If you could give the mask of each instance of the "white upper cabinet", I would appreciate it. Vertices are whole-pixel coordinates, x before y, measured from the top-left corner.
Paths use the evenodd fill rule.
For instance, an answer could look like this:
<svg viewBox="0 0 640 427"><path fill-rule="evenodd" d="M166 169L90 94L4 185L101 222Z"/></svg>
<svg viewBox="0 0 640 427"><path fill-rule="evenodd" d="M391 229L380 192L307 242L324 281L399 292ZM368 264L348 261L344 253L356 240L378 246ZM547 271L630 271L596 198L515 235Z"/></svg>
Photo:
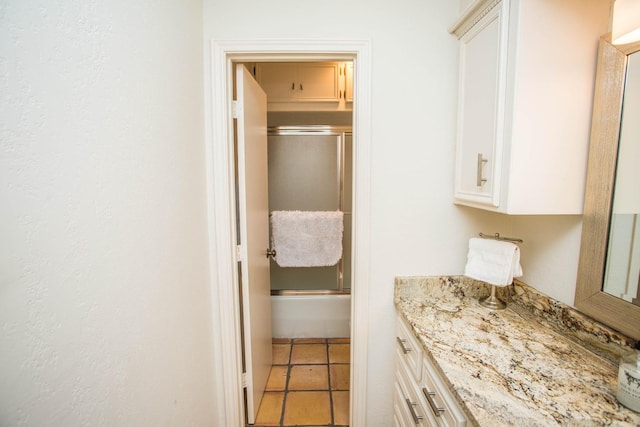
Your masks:
<svg viewBox="0 0 640 427"><path fill-rule="evenodd" d="M608 30L610 1L597 0L479 0L472 3L463 15L450 29L460 40L458 123L456 148L455 203L508 214L582 214L598 38Z"/></svg>
<svg viewBox="0 0 640 427"><path fill-rule="evenodd" d="M331 111L347 109L345 97L347 88L351 88L351 82L346 82L346 63L338 62L311 62L291 63L280 62L276 63L256 63L256 78L267 95L269 111L293 111L316 110Z"/></svg>

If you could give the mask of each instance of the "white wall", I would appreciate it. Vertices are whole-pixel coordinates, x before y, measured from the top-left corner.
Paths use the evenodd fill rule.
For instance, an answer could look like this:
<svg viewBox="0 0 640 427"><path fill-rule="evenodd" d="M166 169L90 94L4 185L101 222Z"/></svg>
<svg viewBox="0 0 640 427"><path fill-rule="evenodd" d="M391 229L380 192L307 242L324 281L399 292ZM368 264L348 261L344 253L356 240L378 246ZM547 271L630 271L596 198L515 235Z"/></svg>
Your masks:
<svg viewBox="0 0 640 427"><path fill-rule="evenodd" d="M130 1L62 0L8 0L0 6L0 426L95 425L207 425L214 416L210 311L208 281L203 126L201 1L197 0Z"/></svg>
<svg viewBox="0 0 640 427"><path fill-rule="evenodd" d="M578 266L582 225L582 217L577 215L565 216L517 216L512 218L512 225L513 235L523 239L524 243L520 245L521 253L521 262L524 274L520 279L525 283L558 300L568 305L573 306Z"/></svg>
<svg viewBox="0 0 640 427"><path fill-rule="evenodd" d="M213 39L272 39L285 38L370 39L372 44L372 128L371 282L360 286L369 286L370 303L370 341L367 401L367 426L390 426L394 329L393 278L398 275L434 275L459 274L463 271L468 238L480 232L517 236L525 240L522 250L525 282L568 304L573 302L580 238L581 220L580 216L512 217L452 205L452 199L457 73L457 41L446 30L457 18L460 5L445 0L389 2L337 1L299 3L292 0L274 2L205 0L204 35L206 43Z"/></svg>
<svg viewBox="0 0 640 427"><path fill-rule="evenodd" d="M393 305L393 278L399 275L436 275L461 274L465 263L468 238L480 232L513 235L526 239L522 249L526 282L567 303L572 303L580 238L581 220L579 216L557 217L511 217L453 205L452 201L457 81L457 41L446 29L457 19L460 5L446 0L408 0L398 3L379 1L349 1L301 2L286 0L277 2L204 0L204 36L206 44L212 39L370 39L372 44L372 170L370 306L369 368L367 398L367 427L391 425L395 313Z"/></svg>
<svg viewBox="0 0 640 427"><path fill-rule="evenodd" d="M458 4L447 0L429 1L420 0L391 3L380 1L345 1L303 2L284 0L278 2L205 0L204 35L206 43L213 39L370 39L372 44L372 114L373 118L371 234L370 329L369 368L367 398L367 427L391 425L395 312L393 304L393 280L396 275L453 274L462 272L468 236L478 231L478 219L452 204L457 72L457 40L446 31L457 16Z"/></svg>

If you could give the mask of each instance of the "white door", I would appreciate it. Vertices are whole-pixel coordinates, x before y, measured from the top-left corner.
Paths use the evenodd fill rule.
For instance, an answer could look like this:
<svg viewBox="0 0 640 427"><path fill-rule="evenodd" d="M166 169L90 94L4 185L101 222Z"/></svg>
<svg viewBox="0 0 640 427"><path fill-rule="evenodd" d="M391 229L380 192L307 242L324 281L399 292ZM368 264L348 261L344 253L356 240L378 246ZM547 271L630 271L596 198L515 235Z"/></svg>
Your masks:
<svg viewBox="0 0 640 427"><path fill-rule="evenodd" d="M236 110L237 122L238 180L238 196L240 243L240 254L242 302L247 399L247 417L250 424L254 423L270 370L272 362L271 303L269 272L269 261L265 254L269 244L268 177L267 148L266 95L248 71L243 65L236 65L237 94Z"/></svg>

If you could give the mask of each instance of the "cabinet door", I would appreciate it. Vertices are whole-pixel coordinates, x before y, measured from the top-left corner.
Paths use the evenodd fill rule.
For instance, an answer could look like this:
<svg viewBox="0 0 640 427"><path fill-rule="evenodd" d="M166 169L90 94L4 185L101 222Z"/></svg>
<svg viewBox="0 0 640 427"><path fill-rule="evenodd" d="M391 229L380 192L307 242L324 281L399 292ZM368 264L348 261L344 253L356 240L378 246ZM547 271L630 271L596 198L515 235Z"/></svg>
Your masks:
<svg viewBox="0 0 640 427"><path fill-rule="evenodd" d="M298 82L297 93L298 101L338 101L338 65L334 63L303 63L298 65Z"/></svg>
<svg viewBox="0 0 640 427"><path fill-rule="evenodd" d="M406 399L404 393L400 384L398 380L394 384L394 427L409 427L412 423L409 412L406 405Z"/></svg>
<svg viewBox="0 0 640 427"><path fill-rule="evenodd" d="M345 65L345 98L346 102L353 102L353 62L347 62Z"/></svg>
<svg viewBox="0 0 640 427"><path fill-rule="evenodd" d="M498 4L460 39L460 71L458 124L455 195L456 199L495 206L499 206L500 179L502 152L504 105L506 73L506 38L507 34L506 21L507 14Z"/></svg>
<svg viewBox="0 0 640 427"><path fill-rule="evenodd" d="M461 409L436 370L430 361L425 356L423 359L423 376L420 387L422 394L427 401L426 407L430 408L431 412L438 420L443 425L453 427L466 427L467 421Z"/></svg>
<svg viewBox="0 0 640 427"><path fill-rule="evenodd" d="M404 425L425 427L428 426L437 426L448 427L438 422L439 420L428 412L426 400L420 396L420 389L408 366L398 357L396 365L396 374L394 408L394 412L399 420L404 420Z"/></svg>
<svg viewBox="0 0 640 427"><path fill-rule="evenodd" d="M402 361L408 368L411 372L412 376L418 381L421 379L422 359L423 353L420 345L417 340L413 335L409 326L402 318L398 318L396 344L398 359Z"/></svg>
<svg viewBox="0 0 640 427"><path fill-rule="evenodd" d="M297 92L297 70L294 64L287 63L262 63L257 66L258 73L258 80L262 89L267 93L267 102L284 102L296 100Z"/></svg>

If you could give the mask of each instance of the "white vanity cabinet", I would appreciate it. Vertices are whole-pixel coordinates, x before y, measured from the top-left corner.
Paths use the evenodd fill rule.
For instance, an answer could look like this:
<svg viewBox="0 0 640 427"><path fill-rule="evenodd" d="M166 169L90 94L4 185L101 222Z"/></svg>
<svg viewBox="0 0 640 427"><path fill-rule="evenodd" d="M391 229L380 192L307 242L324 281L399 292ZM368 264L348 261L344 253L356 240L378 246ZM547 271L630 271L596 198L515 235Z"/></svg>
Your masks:
<svg viewBox="0 0 640 427"><path fill-rule="evenodd" d="M463 427L468 424L464 415L442 378L423 351L417 340L410 331L409 327L403 319L398 316L398 325L396 343L396 377L394 385L394 426L400 426L404 427L415 426Z"/></svg>
<svg viewBox="0 0 640 427"><path fill-rule="evenodd" d="M608 29L610 2L598 0L479 0L472 3L463 15L449 30L459 38L460 47L457 138L456 145L455 203L508 214L582 214L598 38Z"/></svg>

